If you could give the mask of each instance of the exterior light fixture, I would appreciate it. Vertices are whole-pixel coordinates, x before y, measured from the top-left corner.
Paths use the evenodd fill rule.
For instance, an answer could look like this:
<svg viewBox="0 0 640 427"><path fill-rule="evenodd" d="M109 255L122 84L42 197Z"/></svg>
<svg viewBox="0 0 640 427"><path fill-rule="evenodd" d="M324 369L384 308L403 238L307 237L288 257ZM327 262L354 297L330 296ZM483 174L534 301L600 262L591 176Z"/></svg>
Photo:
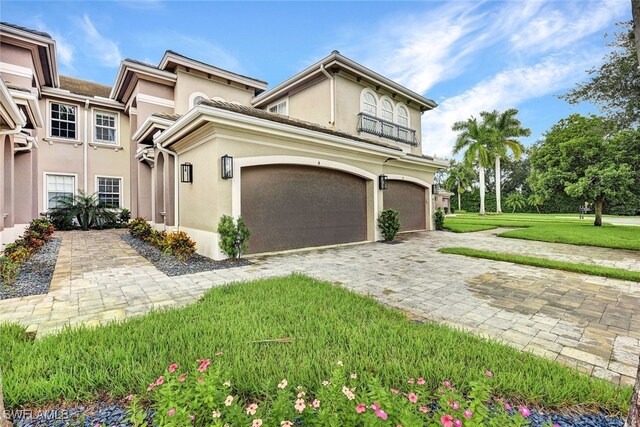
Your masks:
<svg viewBox="0 0 640 427"><path fill-rule="evenodd" d="M387 190L388 188L388 181L387 176L383 174L379 176L379 189L382 190Z"/></svg>
<svg viewBox="0 0 640 427"><path fill-rule="evenodd" d="M432 186L432 194L437 194L438 190L438 186L434 183Z"/></svg>
<svg viewBox="0 0 640 427"><path fill-rule="evenodd" d="M193 166L191 163L187 162L188 163L181 164L181 182L184 183L192 183L193 181Z"/></svg>
<svg viewBox="0 0 640 427"><path fill-rule="evenodd" d="M229 156L225 154L225 155L221 157L221 170L222 178L225 179L232 179L233 177L233 157Z"/></svg>

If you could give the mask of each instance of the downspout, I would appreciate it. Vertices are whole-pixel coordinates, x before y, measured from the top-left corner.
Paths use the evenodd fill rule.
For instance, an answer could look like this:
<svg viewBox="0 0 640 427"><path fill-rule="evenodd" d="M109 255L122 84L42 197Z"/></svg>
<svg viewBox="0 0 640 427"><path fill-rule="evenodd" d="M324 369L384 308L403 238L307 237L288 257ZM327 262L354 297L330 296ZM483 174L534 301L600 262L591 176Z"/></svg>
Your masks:
<svg viewBox="0 0 640 427"><path fill-rule="evenodd" d="M14 148L14 153L18 152L27 151L31 151L33 147L35 141L35 137L31 137L30 136L26 137L26 139L28 142L26 146L24 147L20 147Z"/></svg>
<svg viewBox="0 0 640 427"><path fill-rule="evenodd" d="M174 157L174 221L174 228L179 231L179 163L178 154L163 147L159 144L155 142L154 147L156 148L161 152L170 155Z"/></svg>
<svg viewBox="0 0 640 427"><path fill-rule="evenodd" d="M330 124L335 126L335 80L334 76L327 72L323 64L321 64L320 69L330 81L330 117L331 115Z"/></svg>
<svg viewBox="0 0 640 427"><path fill-rule="evenodd" d="M17 134L21 132L22 132L22 125L16 125L18 126L14 129L0 131L0 135L10 135Z"/></svg>
<svg viewBox="0 0 640 427"><path fill-rule="evenodd" d="M88 126L89 104L89 100L85 100L84 129L83 159L83 184L85 193L88 193L88 138Z"/></svg>

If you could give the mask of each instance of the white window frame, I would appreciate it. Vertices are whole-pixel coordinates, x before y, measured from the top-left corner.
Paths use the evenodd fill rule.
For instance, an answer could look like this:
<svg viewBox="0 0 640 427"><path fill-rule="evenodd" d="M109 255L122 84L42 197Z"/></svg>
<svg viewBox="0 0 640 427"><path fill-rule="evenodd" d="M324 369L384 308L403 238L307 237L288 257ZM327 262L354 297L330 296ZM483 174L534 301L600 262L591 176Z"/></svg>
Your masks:
<svg viewBox="0 0 640 427"><path fill-rule="evenodd" d="M91 109L92 119L92 126L91 130L92 134L91 139L93 144L107 146L112 147L116 146L120 146L119 130L120 126L120 116L119 112L93 108ZM96 140L96 136L95 131L97 126L96 121L97 117L95 116L99 113L107 114L111 115L115 115L115 142L109 142L100 140Z"/></svg>
<svg viewBox="0 0 640 427"><path fill-rule="evenodd" d="M52 100L47 100L47 119L46 123L47 129L47 137L54 140L66 141L79 142L81 130L80 125L81 121L80 118L81 106L72 102ZM76 109L76 119L75 124L76 134L75 138L70 138L52 135L52 104L60 104L75 107ZM86 112L82 109L83 113L86 114Z"/></svg>
<svg viewBox="0 0 640 427"><path fill-rule="evenodd" d="M380 100L376 93L372 90L368 88L364 88L361 92L360 99L360 112L367 114L373 114L370 112L365 110L364 106L365 104L365 94L369 93L370 94L374 97L376 104L376 111L374 115L377 117L380 115L378 113L380 108Z"/></svg>
<svg viewBox="0 0 640 427"><path fill-rule="evenodd" d="M392 100L388 97L384 95L380 97L379 102L379 109L378 107L379 114L379 118L394 123L396 123L395 118L396 118L395 113L395 106L393 100ZM386 100L390 105L390 110L385 110L383 108L383 104ZM384 117L383 112L386 112L384 111L389 111L391 114L391 118Z"/></svg>
<svg viewBox="0 0 640 427"><path fill-rule="evenodd" d="M95 175L94 185L95 185L94 189L95 189L94 193L99 200L99 179L103 178L112 179L117 179L120 181L119 190L119 200L117 209L123 209L123 189L124 181L123 177L119 176L99 175Z"/></svg>
<svg viewBox="0 0 640 427"><path fill-rule="evenodd" d="M195 104L195 100L199 97L205 98L206 100L210 100L211 98L207 95L201 92L195 92L190 95L189 100L189 109L190 109L196 106Z"/></svg>
<svg viewBox="0 0 640 427"><path fill-rule="evenodd" d="M404 104L399 102L396 106L396 118L397 122L399 125L404 127L411 128L411 120L410 111L408 107ZM399 120L400 116L399 114L400 108L403 108L407 113L407 117L406 115L407 120L407 124L405 125L400 123Z"/></svg>
<svg viewBox="0 0 640 427"><path fill-rule="evenodd" d="M287 97L288 98L281 99L267 106L267 111L273 113L273 114L277 114L285 116L289 116L289 98ZM275 107L279 107L280 105L284 105L284 113L273 112L269 110Z"/></svg>
<svg viewBox="0 0 640 427"><path fill-rule="evenodd" d="M73 173L57 172L43 172L43 207L45 212L49 210L48 186L48 182L47 177L50 176L69 176L74 178L73 194L74 196L78 194L78 174Z"/></svg>

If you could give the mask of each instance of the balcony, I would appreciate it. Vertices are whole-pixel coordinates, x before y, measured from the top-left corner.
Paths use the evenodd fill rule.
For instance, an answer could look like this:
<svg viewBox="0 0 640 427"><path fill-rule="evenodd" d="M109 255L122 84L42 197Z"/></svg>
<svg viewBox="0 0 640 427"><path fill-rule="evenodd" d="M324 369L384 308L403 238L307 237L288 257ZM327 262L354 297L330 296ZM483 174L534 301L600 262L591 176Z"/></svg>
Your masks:
<svg viewBox="0 0 640 427"><path fill-rule="evenodd" d="M418 142L416 136L416 131L414 130L369 114L360 112L358 115L358 132L363 132L386 138L413 146L417 146Z"/></svg>

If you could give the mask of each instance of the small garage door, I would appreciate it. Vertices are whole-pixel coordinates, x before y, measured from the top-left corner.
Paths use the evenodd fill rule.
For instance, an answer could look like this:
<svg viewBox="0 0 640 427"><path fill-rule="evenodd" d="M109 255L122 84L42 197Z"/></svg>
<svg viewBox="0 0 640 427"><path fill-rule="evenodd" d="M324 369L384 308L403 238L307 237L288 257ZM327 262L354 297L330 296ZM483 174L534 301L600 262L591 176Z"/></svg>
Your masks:
<svg viewBox="0 0 640 427"><path fill-rule="evenodd" d="M241 177L241 213L252 233L249 243L249 252L255 253L360 241L366 240L367 235L366 216L366 181L362 178L335 170L315 167L291 165L267 165L242 168Z"/></svg>
<svg viewBox="0 0 640 427"><path fill-rule="evenodd" d="M384 201L384 209L393 209L398 211L402 231L422 230L426 229L426 206L425 187L410 182L397 180L388 180L388 189L384 191L383 195Z"/></svg>

